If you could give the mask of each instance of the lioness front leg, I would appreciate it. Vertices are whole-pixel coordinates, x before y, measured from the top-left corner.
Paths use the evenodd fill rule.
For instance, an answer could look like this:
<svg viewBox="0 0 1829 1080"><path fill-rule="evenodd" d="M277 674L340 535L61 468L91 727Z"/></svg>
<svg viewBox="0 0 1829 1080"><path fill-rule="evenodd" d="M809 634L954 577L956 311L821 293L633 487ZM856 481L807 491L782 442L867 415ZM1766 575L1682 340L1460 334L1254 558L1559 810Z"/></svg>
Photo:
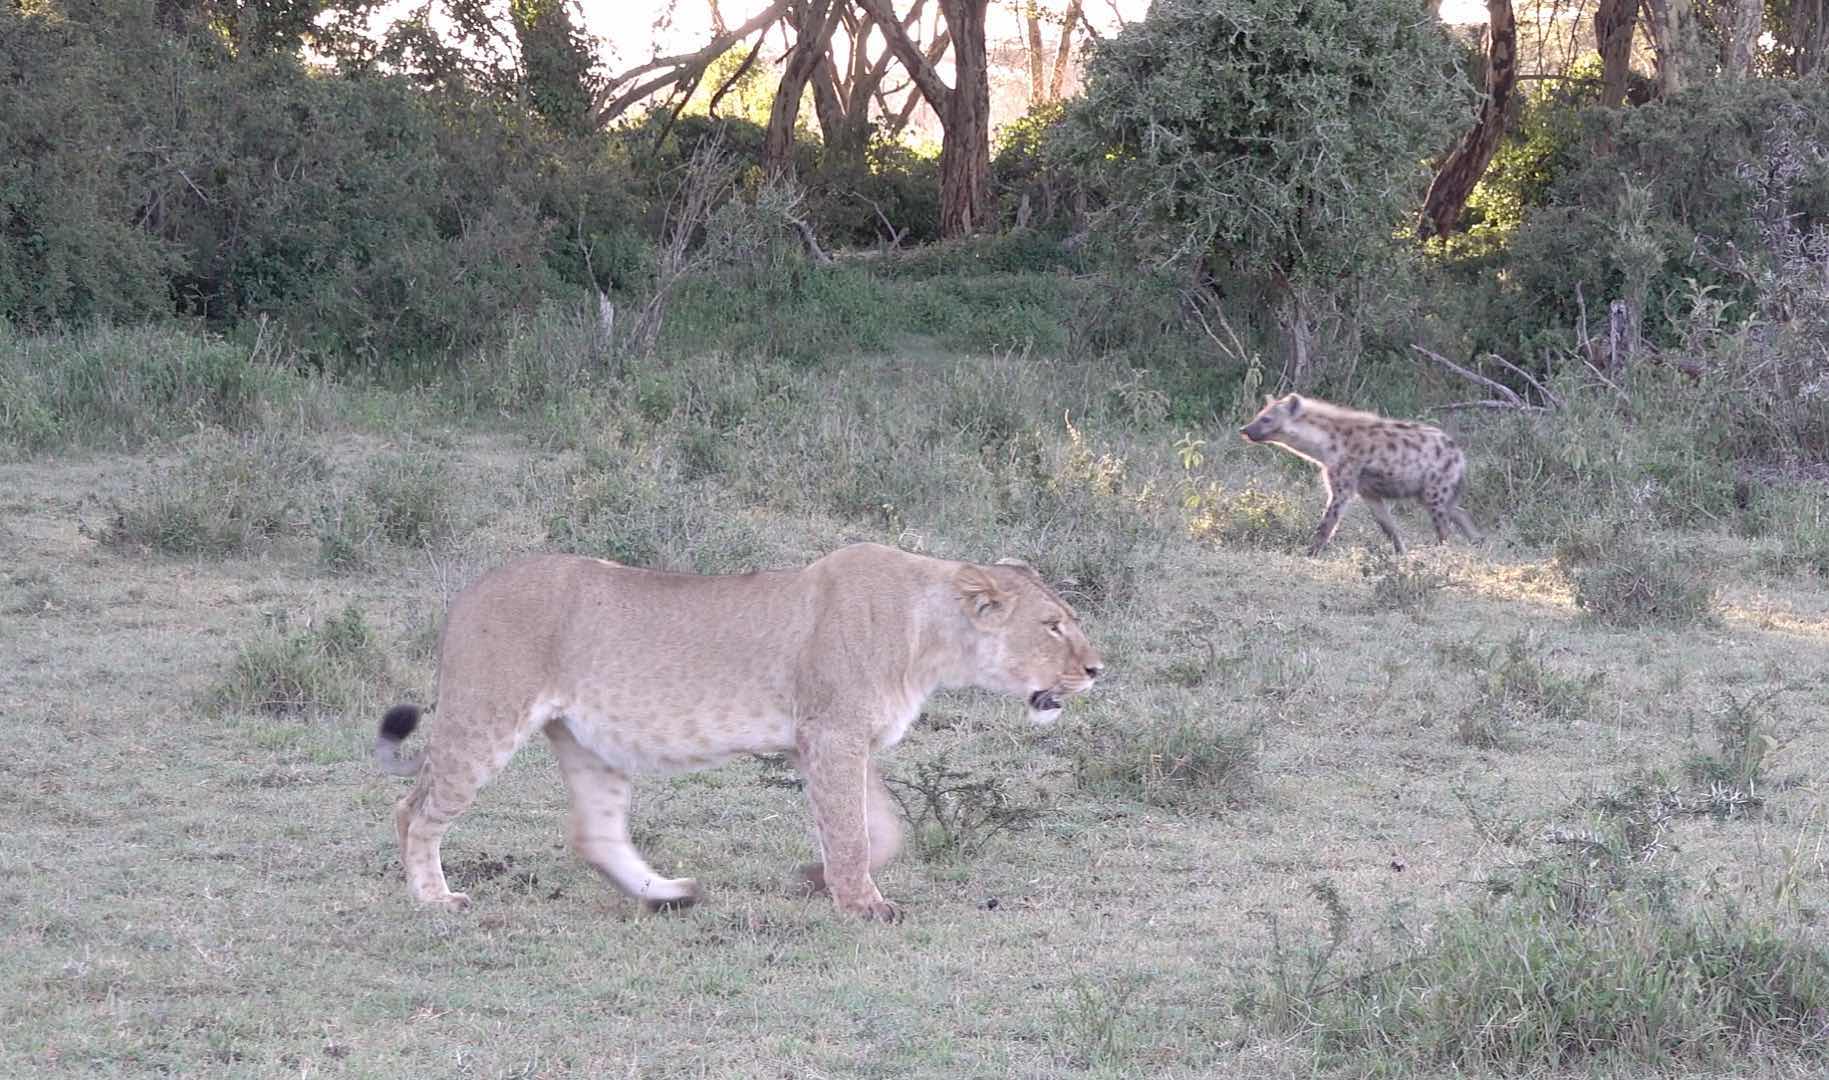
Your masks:
<svg viewBox="0 0 1829 1080"><path fill-rule="evenodd" d="M883 782L874 762L868 762L866 784L866 824L869 854L869 868L872 874L893 859L901 848L902 832L898 808ZM801 874L810 893L828 893L824 864L810 863L801 866Z"/></svg>
<svg viewBox="0 0 1829 1080"><path fill-rule="evenodd" d="M823 855L821 881L840 910L891 923L901 918L896 908L882 897L872 878L871 842L868 825L870 796L866 793L874 781L867 751L863 746L810 740L799 748L798 760L804 776Z"/></svg>

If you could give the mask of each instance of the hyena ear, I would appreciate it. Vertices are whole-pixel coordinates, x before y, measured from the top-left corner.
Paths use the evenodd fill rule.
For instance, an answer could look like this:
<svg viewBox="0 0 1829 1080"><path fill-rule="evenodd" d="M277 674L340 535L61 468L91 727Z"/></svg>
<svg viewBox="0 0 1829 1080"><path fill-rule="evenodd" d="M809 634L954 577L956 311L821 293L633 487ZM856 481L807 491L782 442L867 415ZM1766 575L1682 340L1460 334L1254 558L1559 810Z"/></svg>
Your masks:
<svg viewBox="0 0 1829 1080"><path fill-rule="evenodd" d="M976 621L994 620L1007 610L1009 594L1000 587L992 574L983 567L968 564L960 569L954 582L967 613Z"/></svg>
<svg viewBox="0 0 1829 1080"><path fill-rule="evenodd" d="M1295 393L1291 393L1287 399L1289 416L1299 415L1303 408L1304 404L1303 399Z"/></svg>

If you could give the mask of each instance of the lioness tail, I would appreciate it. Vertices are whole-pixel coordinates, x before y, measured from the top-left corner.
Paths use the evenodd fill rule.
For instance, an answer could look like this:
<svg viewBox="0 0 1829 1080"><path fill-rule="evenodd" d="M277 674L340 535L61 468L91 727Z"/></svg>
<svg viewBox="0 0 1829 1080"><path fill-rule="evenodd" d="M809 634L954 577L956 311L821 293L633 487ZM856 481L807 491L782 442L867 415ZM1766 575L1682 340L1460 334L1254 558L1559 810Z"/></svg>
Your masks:
<svg viewBox="0 0 1829 1080"><path fill-rule="evenodd" d="M400 752L400 745L416 728L420 719L420 710L416 705L402 704L390 708L382 718L373 753L374 759L381 770L389 775L412 776L418 772L424 757L423 751L404 758Z"/></svg>

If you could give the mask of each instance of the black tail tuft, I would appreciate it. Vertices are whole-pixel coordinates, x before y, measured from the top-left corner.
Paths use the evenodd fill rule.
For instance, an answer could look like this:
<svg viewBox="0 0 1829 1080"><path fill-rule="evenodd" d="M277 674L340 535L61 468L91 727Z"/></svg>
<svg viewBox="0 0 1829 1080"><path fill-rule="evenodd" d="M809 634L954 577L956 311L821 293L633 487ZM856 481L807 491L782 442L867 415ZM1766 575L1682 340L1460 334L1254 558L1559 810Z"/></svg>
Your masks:
<svg viewBox="0 0 1829 1080"><path fill-rule="evenodd" d="M403 742L416 728L420 720L420 710L418 706L409 704L400 704L389 709L382 719L379 732L381 739L396 743Z"/></svg>

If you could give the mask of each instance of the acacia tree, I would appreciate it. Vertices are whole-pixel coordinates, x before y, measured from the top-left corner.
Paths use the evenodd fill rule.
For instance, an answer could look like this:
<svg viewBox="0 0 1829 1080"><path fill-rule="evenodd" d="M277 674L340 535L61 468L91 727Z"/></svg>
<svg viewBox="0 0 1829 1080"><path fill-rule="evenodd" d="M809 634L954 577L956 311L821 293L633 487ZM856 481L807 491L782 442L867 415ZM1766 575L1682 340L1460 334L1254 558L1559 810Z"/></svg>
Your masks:
<svg viewBox="0 0 1829 1080"><path fill-rule="evenodd" d="M1489 23L1485 94L1473 127L1462 137L1445 158L1426 195L1417 231L1419 237L1446 236L1452 229L1473 190L1485 172L1503 137L1506 109L1517 81L1516 25L1510 0L1488 0Z"/></svg>
<svg viewBox="0 0 1829 1080"><path fill-rule="evenodd" d="M1285 382L1300 385L1309 379L1314 304L1378 273L1396 256L1393 241L1421 194L1428 174L1418 164L1448 139L1455 116L1465 116L1471 97L1442 26L1422 17L1416 0L1157 0L1146 17L1091 51L1084 94L1070 105L1061 150L1111 201L1102 214L1106 228L1160 265L1206 264L1268 297L1286 330Z"/></svg>
<svg viewBox="0 0 1829 1080"><path fill-rule="evenodd" d="M793 135L804 89L823 63L828 65L834 35L844 12L849 6L848 0L789 0L784 21L795 33L794 44L787 53L780 82L772 106L763 146L762 163L765 173L776 174L788 172L792 166Z"/></svg>
<svg viewBox="0 0 1829 1080"><path fill-rule="evenodd" d="M941 157L941 234L946 237L966 236L988 223L991 213L989 194L989 86L985 26L988 0L939 0L953 56L954 80L950 87L940 75L936 63L911 37L889 0L859 0L860 5L875 19L899 62L907 69L922 98L938 113L943 131Z"/></svg>
<svg viewBox="0 0 1829 1080"><path fill-rule="evenodd" d="M1026 28L1026 57L1030 86L1030 108L1059 101L1064 91L1075 29L1083 10L1082 0L1069 0L1064 12L1057 20L1060 27L1060 35L1053 53L1051 75L1049 71L1050 61L1043 43L1042 24L1045 18L1039 0L1025 0L1024 17Z"/></svg>
<svg viewBox="0 0 1829 1080"><path fill-rule="evenodd" d="M1593 19L1594 33L1603 68L1603 85L1601 93L1601 106L1610 108L1618 107L1625 102L1630 71L1631 49L1641 0L1599 0Z"/></svg>

